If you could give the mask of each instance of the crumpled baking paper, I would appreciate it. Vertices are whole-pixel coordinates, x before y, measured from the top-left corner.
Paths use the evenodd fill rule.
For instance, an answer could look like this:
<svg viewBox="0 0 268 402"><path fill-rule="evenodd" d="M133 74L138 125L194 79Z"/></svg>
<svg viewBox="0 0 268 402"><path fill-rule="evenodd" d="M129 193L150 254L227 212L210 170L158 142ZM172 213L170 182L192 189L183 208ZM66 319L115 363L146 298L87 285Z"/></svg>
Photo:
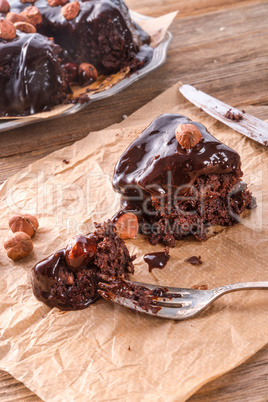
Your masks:
<svg viewBox="0 0 268 402"><path fill-rule="evenodd" d="M239 282L268 280L267 265L268 160L266 148L223 125L195 107L182 97L176 84L122 122L99 132L92 132L85 138L34 163L6 181L0 188L0 324L1 328L0 369L8 371L45 401L103 401L107 400L130 401L184 401L204 384L240 364L266 344L268 340L268 292L264 290L232 293L219 299L197 318L175 322L138 313L101 299L83 311L62 312L55 308L51 309L34 298L28 274L35 263L65 245L69 237L76 233L87 233L92 230L94 221L100 222L112 216L119 208L119 195L113 191L111 180L115 164L122 152L154 118L165 112L178 112L203 123L213 135L239 152L241 156L245 180L258 201L258 208L245 213L241 223L229 228L221 228L206 241L199 242L190 238L176 243L176 247L170 250L171 259L163 270L155 269L150 273L143 259L143 254L164 249L162 245L151 246L143 235L126 242L131 254L137 254L133 279L154 284L187 287L206 284L209 288ZM9 234L8 219L14 212L29 213L38 216L40 227L34 238L34 252L24 260L13 262L7 258L3 246L4 238ZM203 265L194 266L184 261L192 255L201 256Z"/></svg>

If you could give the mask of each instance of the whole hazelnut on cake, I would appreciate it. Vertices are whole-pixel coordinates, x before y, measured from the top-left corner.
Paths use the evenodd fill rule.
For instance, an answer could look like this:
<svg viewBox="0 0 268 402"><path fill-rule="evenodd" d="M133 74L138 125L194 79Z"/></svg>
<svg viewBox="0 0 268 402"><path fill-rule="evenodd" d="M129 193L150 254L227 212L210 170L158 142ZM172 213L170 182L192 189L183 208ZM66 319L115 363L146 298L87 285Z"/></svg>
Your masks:
<svg viewBox="0 0 268 402"><path fill-rule="evenodd" d="M10 5L7 0L0 0L0 13L8 13L8 12L10 9Z"/></svg>
<svg viewBox="0 0 268 402"><path fill-rule="evenodd" d="M15 261L26 257L33 251L33 243L31 237L27 234L23 232L16 232L7 238L4 243L4 248L5 248L7 252L7 256L11 259Z"/></svg>
<svg viewBox="0 0 268 402"><path fill-rule="evenodd" d="M92 64L88 63L82 63L79 65L78 72L78 77L79 85L86 85L91 83L97 79L98 77L98 73L96 69Z"/></svg>
<svg viewBox="0 0 268 402"><path fill-rule="evenodd" d="M54 7L61 6L67 3L68 0L47 0L49 6Z"/></svg>
<svg viewBox="0 0 268 402"><path fill-rule="evenodd" d="M9 21L2 19L0 19L0 38L6 40L11 40L15 38L16 36L16 29L14 25L14 24Z"/></svg>
<svg viewBox="0 0 268 402"><path fill-rule="evenodd" d="M13 233L18 232L23 232L30 236L31 237L33 237L35 233L39 226L39 224L37 218L29 214L26 214L22 215L16 215L12 216L9 220L9 226Z"/></svg>
<svg viewBox="0 0 268 402"><path fill-rule="evenodd" d="M202 138L202 136L198 128L193 124L179 124L176 129L175 134L177 140L181 147L185 149L190 149L197 145L197 144Z"/></svg>
<svg viewBox="0 0 268 402"><path fill-rule="evenodd" d="M42 18L41 14L39 10L36 6L30 6L26 8L20 13L27 19L28 22L35 26L39 26L42 22Z"/></svg>
<svg viewBox="0 0 268 402"><path fill-rule="evenodd" d="M27 18L21 14L13 12L9 12L6 16L5 20L12 22L14 25L17 22L27 22Z"/></svg>
<svg viewBox="0 0 268 402"><path fill-rule="evenodd" d="M115 224L116 232L120 238L124 240L129 239L134 239L137 235L139 227L137 216L133 213L129 212L125 212L120 216L116 219Z"/></svg>
<svg viewBox="0 0 268 402"><path fill-rule="evenodd" d="M15 22L14 24L16 28L17 29L22 32L27 33L36 33L36 29L35 26L27 22L26 22L18 21L20 22Z"/></svg>
<svg viewBox="0 0 268 402"><path fill-rule="evenodd" d="M80 4L77 2L79 1L74 1L70 3L68 3L61 8L61 14L63 15L66 20L73 20L79 14L80 8Z"/></svg>
<svg viewBox="0 0 268 402"><path fill-rule="evenodd" d="M84 267L91 261L95 254L97 249L97 245L95 241L92 237L88 236L77 235L70 239L70 240L66 247L65 252L65 258L68 266L76 270L80 269Z"/></svg>

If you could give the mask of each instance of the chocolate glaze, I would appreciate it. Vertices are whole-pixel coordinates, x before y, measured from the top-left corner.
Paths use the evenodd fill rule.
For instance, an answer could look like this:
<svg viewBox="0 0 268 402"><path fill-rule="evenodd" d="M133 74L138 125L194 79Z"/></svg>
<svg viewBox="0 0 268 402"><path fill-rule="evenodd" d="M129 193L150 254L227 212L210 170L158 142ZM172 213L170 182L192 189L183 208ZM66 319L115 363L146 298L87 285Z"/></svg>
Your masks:
<svg viewBox="0 0 268 402"><path fill-rule="evenodd" d="M87 297L80 301L79 302L76 298L68 297L64 294L62 295L58 292L54 294L51 290L61 279L61 271L65 269L68 270L65 258L65 248L53 254L36 265L31 272L31 278L34 295L40 300L50 307L57 307L63 310L76 310L86 308L96 300L98 296L97 291L97 282L96 267L88 267L88 272L91 272L90 281L87 285Z"/></svg>
<svg viewBox="0 0 268 402"><path fill-rule="evenodd" d="M60 45L63 51L61 56L64 62L73 62L78 63L87 62L93 64L100 73L107 74L113 73L128 65L137 68L152 57L152 49L148 46L150 39L148 35L136 24L130 18L127 7L122 0L92 0L84 1L78 0L80 4L80 11L74 20L66 20L61 13L62 6L50 7L46 0L37 0L34 4L39 10L42 16L42 23L40 27L37 27L38 32L49 37L53 37L55 42ZM21 3L20 0L10 0L9 2L11 7L10 11L15 12L20 12L27 7L31 5L30 3ZM139 54L138 58L135 57L138 52Z"/></svg>
<svg viewBox="0 0 268 402"><path fill-rule="evenodd" d="M170 256L167 252L163 251L164 252L158 252L146 254L144 257L144 261L148 264L149 268L149 272L150 272L155 268L163 269L166 265L170 257Z"/></svg>
<svg viewBox="0 0 268 402"><path fill-rule="evenodd" d="M95 301L98 297L98 282L100 273L116 278L119 277L129 279L129 274L134 272L134 267L132 263L135 257L130 257L129 253L122 239L119 238L115 232L113 223L112 225L109 220L107 223L97 224L95 232L85 236L74 236L65 248L56 252L36 265L31 272L31 280L34 294L38 300L43 302L50 307L57 307L63 310L76 310L85 308Z"/></svg>
<svg viewBox="0 0 268 402"><path fill-rule="evenodd" d="M48 106L56 104L65 99L68 91L68 87L65 82L58 58L60 48L47 38L37 33L33 34L28 34L17 31L17 36L10 42L0 39L0 115L19 115L32 114L44 110Z"/></svg>
<svg viewBox="0 0 268 402"><path fill-rule="evenodd" d="M184 194L199 176L214 173L228 173L233 172L241 174L240 165L240 157L237 152L223 144L209 133L201 123L192 121L188 118L184 116L176 114L163 114L153 121L127 149L122 155L117 163L114 173L113 182L114 189L123 195L123 204L126 209L130 208L134 209L140 206L145 199L152 196L160 197L177 194ZM178 125L186 123L190 123L195 125L200 131L203 137L197 145L190 150L186 150L181 147L175 137L175 131Z"/></svg>

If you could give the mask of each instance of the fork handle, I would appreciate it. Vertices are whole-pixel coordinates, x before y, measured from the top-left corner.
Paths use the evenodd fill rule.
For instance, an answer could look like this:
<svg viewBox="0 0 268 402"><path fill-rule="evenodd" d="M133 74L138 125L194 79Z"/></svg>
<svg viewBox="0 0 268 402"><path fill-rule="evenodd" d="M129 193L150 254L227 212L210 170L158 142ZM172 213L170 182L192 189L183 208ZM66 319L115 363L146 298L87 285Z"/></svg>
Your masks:
<svg viewBox="0 0 268 402"><path fill-rule="evenodd" d="M215 299L227 293L228 293L241 290L257 290L255 289L263 290L268 289L268 281L263 281L259 282L249 282L239 283L223 286L213 289L212 290L214 294Z"/></svg>

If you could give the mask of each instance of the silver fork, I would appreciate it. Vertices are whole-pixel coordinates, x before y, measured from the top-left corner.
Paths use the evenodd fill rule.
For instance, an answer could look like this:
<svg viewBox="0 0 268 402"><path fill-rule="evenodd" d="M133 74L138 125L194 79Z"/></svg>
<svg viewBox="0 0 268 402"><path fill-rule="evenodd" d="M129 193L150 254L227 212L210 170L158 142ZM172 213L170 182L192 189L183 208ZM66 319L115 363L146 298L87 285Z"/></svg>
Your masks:
<svg viewBox="0 0 268 402"><path fill-rule="evenodd" d="M130 309L158 317L176 320L181 320L196 316L211 304L217 299L227 293L244 290L253 290L257 289L261 290L268 289L268 281L258 282L251 282L239 283L223 286L209 290L200 290L184 288L166 287L143 283L114 278L109 277L105 275L101 275L102 280L99 284L99 288L98 293L105 299L119 304Z"/></svg>

